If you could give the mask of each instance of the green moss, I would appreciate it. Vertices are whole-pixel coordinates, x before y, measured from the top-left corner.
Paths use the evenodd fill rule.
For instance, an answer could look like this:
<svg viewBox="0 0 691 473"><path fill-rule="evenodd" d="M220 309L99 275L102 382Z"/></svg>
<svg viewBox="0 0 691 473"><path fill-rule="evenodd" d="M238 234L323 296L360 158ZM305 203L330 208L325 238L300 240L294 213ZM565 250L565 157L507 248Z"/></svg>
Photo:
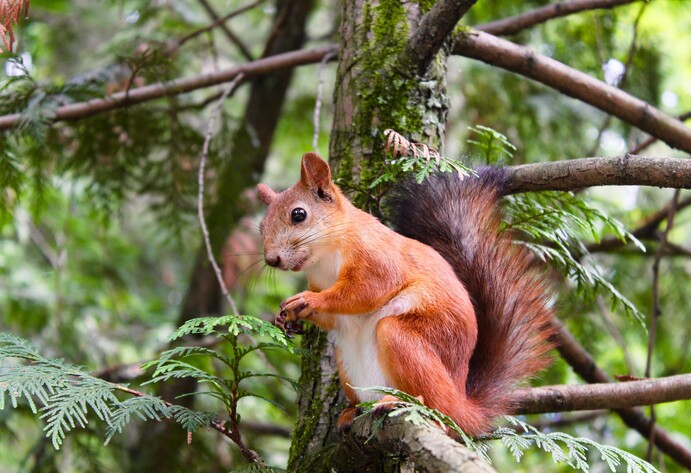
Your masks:
<svg viewBox="0 0 691 473"><path fill-rule="evenodd" d="M319 382L322 378L321 360L317 357L311 355L311 353L324 353L327 342L327 334L312 326L309 332L303 339L303 347L309 354L303 355L302 372L299 384L302 391L300 396L308 402L307 412L300 417L301 422L295 428L292 435L289 459L288 471L329 472L330 454L333 450L334 442L327 442L324 447L315 451L315 446L309 444L313 439L320 420L324 415L325 402L331 404L336 397L340 386L338 377L334 374L325 385Z"/></svg>

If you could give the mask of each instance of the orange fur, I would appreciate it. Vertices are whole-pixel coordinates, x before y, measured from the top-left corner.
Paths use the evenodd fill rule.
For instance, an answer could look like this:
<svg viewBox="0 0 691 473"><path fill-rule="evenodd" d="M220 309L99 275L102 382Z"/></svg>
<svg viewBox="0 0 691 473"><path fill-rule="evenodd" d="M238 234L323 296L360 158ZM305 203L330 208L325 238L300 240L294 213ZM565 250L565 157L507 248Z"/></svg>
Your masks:
<svg viewBox="0 0 691 473"><path fill-rule="evenodd" d="M532 263L527 253L514 249L507 237L499 237L495 202L499 196L496 190L485 203L481 202L482 193L471 186L467 205L475 206L479 223L468 231L489 231L492 235L474 235L499 249L499 264L486 263L484 253L495 255L496 251L483 250L478 259L469 263L481 272L488 268L500 274L494 279L475 274L467 262L436 247L436 240L427 245L393 231L368 214L354 207L331 181L329 166L314 153L307 153L303 158L301 180L288 190L277 194L263 184L259 187L260 198L270 207L261 225L267 262L284 270L306 271L310 289L285 300L277 317L278 324L299 320L310 320L322 329L336 331L339 374L350 404L382 396L352 389L349 385L361 387L383 384L424 398L426 404L449 415L469 434L479 434L488 431L494 418L510 409L509 391L512 383L545 366L544 354L549 348L545 319L550 316L543 283L531 273L522 275ZM338 426L346 428L355 415L351 408L343 414ZM497 344L513 344L519 348L505 349L492 345L494 336ZM506 297L515 299L520 312L512 311ZM477 289L477 280L486 281L485 287ZM483 246L469 237L468 242L479 248ZM484 300L496 296L496 305ZM496 307L496 313L485 313ZM503 268L512 263L516 268ZM478 351L484 359L478 361Z"/></svg>

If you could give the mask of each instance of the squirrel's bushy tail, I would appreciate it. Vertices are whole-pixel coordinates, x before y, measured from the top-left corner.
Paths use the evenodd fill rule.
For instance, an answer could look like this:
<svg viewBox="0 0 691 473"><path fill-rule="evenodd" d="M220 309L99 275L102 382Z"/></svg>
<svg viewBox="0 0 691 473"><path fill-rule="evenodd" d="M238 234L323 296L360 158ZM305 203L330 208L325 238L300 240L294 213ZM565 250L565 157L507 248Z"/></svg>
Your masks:
<svg viewBox="0 0 691 473"><path fill-rule="evenodd" d="M478 340L470 364L466 387L467 396L477 404L489 418L511 412L511 392L519 381L546 367L550 363L547 353L552 346L549 340L553 332L550 322L552 317L551 302L552 293L548 288L544 273L537 268L534 258L526 248L513 242L511 232L500 233L500 210L498 203L505 187L505 171L501 168L487 167L479 170L478 175L461 179L455 173L432 176L421 184L410 181L404 182L396 189L390 202L391 220L397 232L433 247L450 263L469 293L475 309L478 326Z"/></svg>

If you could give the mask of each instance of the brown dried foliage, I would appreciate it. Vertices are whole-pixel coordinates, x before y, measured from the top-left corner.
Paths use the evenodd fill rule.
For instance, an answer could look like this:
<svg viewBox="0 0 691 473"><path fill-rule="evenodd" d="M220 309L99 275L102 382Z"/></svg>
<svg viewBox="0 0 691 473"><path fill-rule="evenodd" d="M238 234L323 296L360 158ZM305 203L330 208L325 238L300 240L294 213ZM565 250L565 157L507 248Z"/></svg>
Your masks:
<svg viewBox="0 0 691 473"><path fill-rule="evenodd" d="M21 15L27 16L30 3L30 0L0 0L0 35L6 51L12 51L15 39L13 27L18 22ZM0 53L4 51L0 48Z"/></svg>

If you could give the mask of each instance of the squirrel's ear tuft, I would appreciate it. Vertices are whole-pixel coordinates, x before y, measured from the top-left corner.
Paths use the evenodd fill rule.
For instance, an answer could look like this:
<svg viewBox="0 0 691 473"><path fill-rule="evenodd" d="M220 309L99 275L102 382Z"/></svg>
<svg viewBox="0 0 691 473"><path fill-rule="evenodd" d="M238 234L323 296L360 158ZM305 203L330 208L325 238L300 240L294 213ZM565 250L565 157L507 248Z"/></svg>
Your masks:
<svg viewBox="0 0 691 473"><path fill-rule="evenodd" d="M266 185L262 183L257 185L257 192L260 199L263 203L264 202L268 207L278 194Z"/></svg>
<svg viewBox="0 0 691 473"><path fill-rule="evenodd" d="M302 158L301 179L300 181L304 186L313 191L321 198L331 200L331 172L328 163L321 158L317 153L309 152L304 154Z"/></svg>

